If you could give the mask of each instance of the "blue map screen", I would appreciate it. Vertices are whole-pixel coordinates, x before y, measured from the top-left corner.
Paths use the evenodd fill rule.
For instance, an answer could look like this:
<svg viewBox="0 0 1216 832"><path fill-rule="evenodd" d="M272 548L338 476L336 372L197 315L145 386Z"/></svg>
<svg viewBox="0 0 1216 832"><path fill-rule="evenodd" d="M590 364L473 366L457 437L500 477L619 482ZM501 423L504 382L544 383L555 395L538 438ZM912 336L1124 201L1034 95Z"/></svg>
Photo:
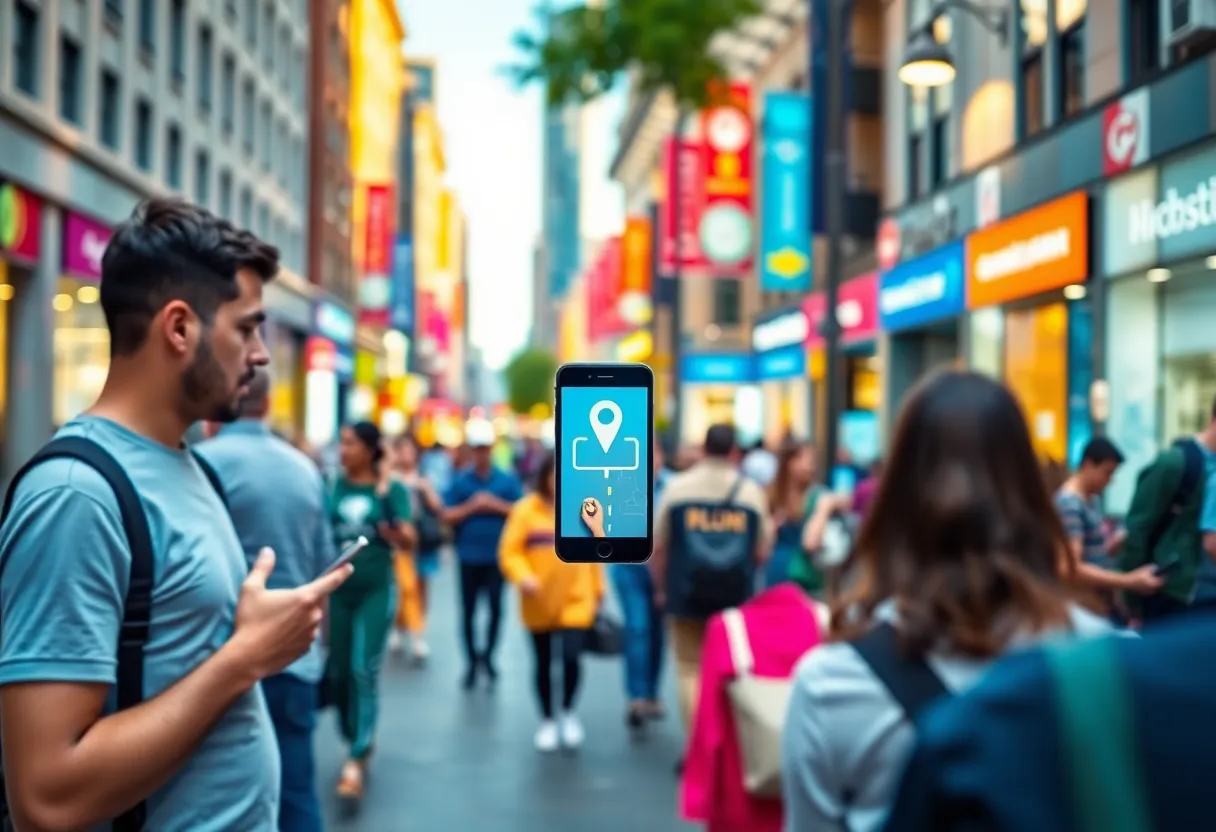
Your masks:
<svg viewBox="0 0 1216 832"><path fill-rule="evenodd" d="M643 387L562 387L560 391L561 447L559 451L561 470L561 492L558 497L561 515L560 532L563 537L591 537L581 517L581 507L584 500L594 497L604 507L604 529L606 537L648 537L648 460L652 429L649 420L648 389Z"/></svg>

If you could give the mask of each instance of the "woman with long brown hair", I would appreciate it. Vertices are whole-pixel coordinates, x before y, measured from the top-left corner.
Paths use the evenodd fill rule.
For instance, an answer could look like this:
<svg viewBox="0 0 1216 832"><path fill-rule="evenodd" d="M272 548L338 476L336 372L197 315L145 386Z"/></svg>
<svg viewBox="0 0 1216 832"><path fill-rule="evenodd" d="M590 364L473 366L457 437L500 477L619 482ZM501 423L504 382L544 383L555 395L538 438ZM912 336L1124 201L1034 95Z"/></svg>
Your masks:
<svg viewBox="0 0 1216 832"><path fill-rule="evenodd" d="M968 688L995 659L1017 646L1061 631L1087 636L1111 631L1108 622L1071 602L1068 543L1037 463L1024 417L1011 393L1002 384L973 372L947 372L927 379L908 397L901 411L885 474L859 532L849 564L852 587L834 604L830 643L810 653L799 666L789 708L783 744L783 777L788 829L794 832L871 832L882 828L900 775L915 738L914 717L930 699Z"/></svg>
<svg viewBox="0 0 1216 832"><path fill-rule="evenodd" d="M791 563L801 548L802 530L815 471L813 452L809 445L789 440L780 449L777 456L777 472L768 489L769 505L776 531L773 553L765 569L764 585L770 587L788 580Z"/></svg>

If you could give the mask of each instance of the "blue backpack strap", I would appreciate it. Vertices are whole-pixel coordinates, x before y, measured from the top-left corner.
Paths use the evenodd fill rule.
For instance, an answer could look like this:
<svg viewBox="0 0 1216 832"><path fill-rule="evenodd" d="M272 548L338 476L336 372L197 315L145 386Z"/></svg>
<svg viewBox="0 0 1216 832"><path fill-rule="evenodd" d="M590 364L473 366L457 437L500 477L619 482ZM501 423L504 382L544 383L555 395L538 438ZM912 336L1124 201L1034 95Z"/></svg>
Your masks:
<svg viewBox="0 0 1216 832"><path fill-rule="evenodd" d="M131 556L128 585L119 637L117 664L116 705L119 710L130 708L143 701L144 664L145 647L149 637L154 568L152 539L143 505L138 493L122 466L96 442L78 435L53 439L42 447L14 476L5 495L0 523L7 519L20 481L35 467L51 459L68 458L77 460L96 470L106 481L116 497ZM113 832L140 832L146 819L146 805L141 802L116 819L113 824Z"/></svg>
<svg viewBox="0 0 1216 832"><path fill-rule="evenodd" d="M1154 828L1137 740L1134 709L1127 675L1118 660L1118 638L1111 636L1098 639L1058 641L1047 646L1045 652L1053 683L1056 718L1072 800L1073 828L1081 832L1149 832Z"/></svg>

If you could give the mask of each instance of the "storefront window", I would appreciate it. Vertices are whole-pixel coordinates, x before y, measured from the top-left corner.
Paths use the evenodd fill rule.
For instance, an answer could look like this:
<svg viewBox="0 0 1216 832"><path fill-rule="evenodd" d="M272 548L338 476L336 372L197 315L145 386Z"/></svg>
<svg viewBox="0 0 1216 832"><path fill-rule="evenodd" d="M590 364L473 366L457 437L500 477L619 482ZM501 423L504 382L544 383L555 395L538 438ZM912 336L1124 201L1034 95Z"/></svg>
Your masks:
<svg viewBox="0 0 1216 832"><path fill-rule="evenodd" d="M1158 287L1141 276L1112 282L1108 288L1106 318L1106 378L1110 387L1106 432L1127 458L1104 495L1107 512L1121 516L1130 504L1137 473L1152 460L1157 451L1158 421L1157 413L1159 345Z"/></svg>
<svg viewBox="0 0 1216 832"><path fill-rule="evenodd" d="M1023 407L1036 451L1046 460L1067 465L1068 367L1068 311L1064 303L1053 303L1048 305L1007 311L1005 320L1004 379Z"/></svg>
<svg viewBox="0 0 1216 832"><path fill-rule="evenodd" d="M109 364L109 334L99 302L99 290L95 283L80 281L66 276L59 279L58 294L53 298L54 318L54 355L53 418L56 426L62 425L92 405L104 386Z"/></svg>
<svg viewBox="0 0 1216 832"><path fill-rule="evenodd" d="M1212 283L1212 275L1201 262L1190 268L1178 268L1170 281L1161 285L1164 298L1160 339L1162 356L1163 381L1162 422L1159 439L1163 444L1176 438L1192 434L1204 428L1211 419L1213 401L1216 397L1216 339L1212 332L1212 321L1216 319L1216 287Z"/></svg>
<svg viewBox="0 0 1216 832"><path fill-rule="evenodd" d="M969 324L970 332L970 365L973 370L997 378L1001 378L1003 367L1003 348L1004 316L1002 310L995 306L973 311L970 316Z"/></svg>
<svg viewBox="0 0 1216 832"><path fill-rule="evenodd" d="M303 394L303 385L300 341L292 331L276 324L271 332L270 345L270 367L273 383L270 420L272 428L288 437L297 435L302 426Z"/></svg>

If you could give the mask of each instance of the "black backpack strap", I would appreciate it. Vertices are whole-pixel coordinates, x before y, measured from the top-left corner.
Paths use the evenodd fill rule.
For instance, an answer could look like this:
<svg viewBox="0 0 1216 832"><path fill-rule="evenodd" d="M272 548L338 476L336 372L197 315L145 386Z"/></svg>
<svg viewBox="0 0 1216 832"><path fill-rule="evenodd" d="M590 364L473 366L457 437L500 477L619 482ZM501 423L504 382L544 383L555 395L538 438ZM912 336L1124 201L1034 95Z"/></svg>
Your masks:
<svg viewBox="0 0 1216 832"><path fill-rule="evenodd" d="M727 507L732 506L735 502L739 491L745 480L745 476L741 474L737 478L729 491L721 503L722 506Z"/></svg>
<svg viewBox="0 0 1216 832"><path fill-rule="evenodd" d="M900 706L909 720L914 722L925 707L935 700L950 693L941 680L923 658L913 659L906 656L900 651L896 629L888 621L873 627L862 637L852 642L852 646Z"/></svg>
<svg viewBox="0 0 1216 832"><path fill-rule="evenodd" d="M192 448L191 452L196 462L214 489L218 494L226 509L228 508L228 503L226 493L222 482L215 468L207 461L205 457L196 450Z"/></svg>
<svg viewBox="0 0 1216 832"><path fill-rule="evenodd" d="M35 467L53 458L68 458L80 461L97 471L106 481L116 497L131 556L128 585L119 637L117 663L116 706L118 710L128 709L143 701L144 653L149 636L154 574L154 550L144 507L137 491L122 466L101 446L86 437L71 436L55 438L42 447L19 471L12 480L5 496L0 523L7 519L20 481ZM146 805L141 802L116 819L112 827L115 832L140 832L146 819Z"/></svg>

